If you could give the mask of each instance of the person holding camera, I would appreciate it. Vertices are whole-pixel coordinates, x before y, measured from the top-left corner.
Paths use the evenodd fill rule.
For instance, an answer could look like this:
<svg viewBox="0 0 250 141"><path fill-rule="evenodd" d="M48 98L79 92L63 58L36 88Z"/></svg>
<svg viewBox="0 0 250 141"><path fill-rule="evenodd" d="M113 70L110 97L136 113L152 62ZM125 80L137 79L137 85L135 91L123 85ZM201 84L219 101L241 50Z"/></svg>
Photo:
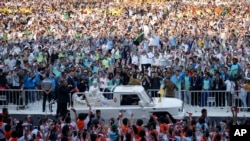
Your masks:
<svg viewBox="0 0 250 141"><path fill-rule="evenodd" d="M149 75L148 74L148 70L145 70L143 76L141 80L142 84L142 85L147 92L148 88L149 90L151 86L151 79Z"/></svg>

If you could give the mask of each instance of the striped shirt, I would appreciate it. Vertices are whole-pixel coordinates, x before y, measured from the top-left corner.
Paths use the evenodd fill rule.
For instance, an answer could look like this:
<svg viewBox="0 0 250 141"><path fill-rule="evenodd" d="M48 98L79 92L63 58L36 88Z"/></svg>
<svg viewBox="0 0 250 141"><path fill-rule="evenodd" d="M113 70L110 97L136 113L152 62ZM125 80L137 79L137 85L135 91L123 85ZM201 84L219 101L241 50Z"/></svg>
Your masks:
<svg viewBox="0 0 250 141"><path fill-rule="evenodd" d="M41 84L42 88L46 91L49 91L52 87L53 89L53 84L51 80L48 78L47 78L43 80Z"/></svg>

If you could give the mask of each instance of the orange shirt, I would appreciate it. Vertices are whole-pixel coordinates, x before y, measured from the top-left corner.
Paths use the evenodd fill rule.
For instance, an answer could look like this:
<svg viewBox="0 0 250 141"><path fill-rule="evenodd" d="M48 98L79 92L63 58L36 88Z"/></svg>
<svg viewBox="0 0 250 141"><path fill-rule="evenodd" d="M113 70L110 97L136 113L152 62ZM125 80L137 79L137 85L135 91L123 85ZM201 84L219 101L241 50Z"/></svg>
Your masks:
<svg viewBox="0 0 250 141"><path fill-rule="evenodd" d="M82 120L78 119L76 125L77 123L77 129L78 127L79 131L83 131L84 127L84 120Z"/></svg>
<svg viewBox="0 0 250 141"><path fill-rule="evenodd" d="M10 138L10 140L8 141L18 141L18 138Z"/></svg>
<svg viewBox="0 0 250 141"><path fill-rule="evenodd" d="M140 138L140 134L139 136L140 131L144 128L141 126L136 126L138 133L139 134L135 134L135 138L138 139Z"/></svg>
<svg viewBox="0 0 250 141"><path fill-rule="evenodd" d="M186 137L186 133L184 129L181 130L181 135L182 137Z"/></svg>
<svg viewBox="0 0 250 141"><path fill-rule="evenodd" d="M203 136L200 141L206 141L206 140Z"/></svg>
<svg viewBox="0 0 250 141"><path fill-rule="evenodd" d="M107 138L105 137L101 138L97 137L96 140L97 141L107 141Z"/></svg>
<svg viewBox="0 0 250 141"><path fill-rule="evenodd" d="M215 14L221 14L222 10L218 7L216 7L215 10Z"/></svg>
<svg viewBox="0 0 250 141"><path fill-rule="evenodd" d="M160 124L160 132L162 133L166 132L167 133L169 129L169 128L168 124L164 123L162 124Z"/></svg>
<svg viewBox="0 0 250 141"><path fill-rule="evenodd" d="M150 131L149 129L148 134L150 137L152 132L155 133L156 136L158 136L158 131L156 130Z"/></svg>
<svg viewBox="0 0 250 141"><path fill-rule="evenodd" d="M195 14L195 8L193 7L191 7L191 10L192 14Z"/></svg>
<svg viewBox="0 0 250 141"><path fill-rule="evenodd" d="M124 134L128 133L128 127L124 125L123 125L121 129L122 133Z"/></svg>
<svg viewBox="0 0 250 141"><path fill-rule="evenodd" d="M10 139L11 137L11 133L13 132L9 131L8 132L4 131L4 135L6 139Z"/></svg>

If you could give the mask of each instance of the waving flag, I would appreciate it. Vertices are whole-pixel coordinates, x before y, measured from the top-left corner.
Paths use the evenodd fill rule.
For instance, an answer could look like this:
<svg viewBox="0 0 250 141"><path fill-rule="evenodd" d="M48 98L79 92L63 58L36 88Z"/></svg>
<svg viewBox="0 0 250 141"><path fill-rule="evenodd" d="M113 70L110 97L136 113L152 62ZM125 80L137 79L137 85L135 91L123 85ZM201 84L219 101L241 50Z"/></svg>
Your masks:
<svg viewBox="0 0 250 141"><path fill-rule="evenodd" d="M134 42L134 44L138 46L143 40L144 36L144 35L143 31L142 33L140 33Z"/></svg>

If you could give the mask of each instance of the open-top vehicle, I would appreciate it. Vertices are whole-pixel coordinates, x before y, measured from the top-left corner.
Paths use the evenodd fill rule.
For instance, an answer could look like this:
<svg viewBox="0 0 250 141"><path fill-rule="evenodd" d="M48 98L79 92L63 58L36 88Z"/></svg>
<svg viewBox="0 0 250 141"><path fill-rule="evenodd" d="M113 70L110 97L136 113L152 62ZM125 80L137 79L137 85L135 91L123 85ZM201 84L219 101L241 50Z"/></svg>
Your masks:
<svg viewBox="0 0 250 141"><path fill-rule="evenodd" d="M102 116L107 120L113 117L114 119L120 112L124 112L124 116L128 116L133 112L133 119L141 119L146 120L153 114L157 116L166 115L167 113L171 115L174 119L184 119L185 113L183 107L184 106L183 101L175 98L160 97L162 98L159 102L159 98L153 98L149 96L142 86L138 85L120 85L122 86L117 86L109 89L110 92L103 92L96 94L86 93L88 92L82 93L78 93L73 96L74 105L74 109L79 113L88 113L89 108L88 105L89 104L94 112L98 109L102 111ZM83 100L81 94L86 96Z"/></svg>

